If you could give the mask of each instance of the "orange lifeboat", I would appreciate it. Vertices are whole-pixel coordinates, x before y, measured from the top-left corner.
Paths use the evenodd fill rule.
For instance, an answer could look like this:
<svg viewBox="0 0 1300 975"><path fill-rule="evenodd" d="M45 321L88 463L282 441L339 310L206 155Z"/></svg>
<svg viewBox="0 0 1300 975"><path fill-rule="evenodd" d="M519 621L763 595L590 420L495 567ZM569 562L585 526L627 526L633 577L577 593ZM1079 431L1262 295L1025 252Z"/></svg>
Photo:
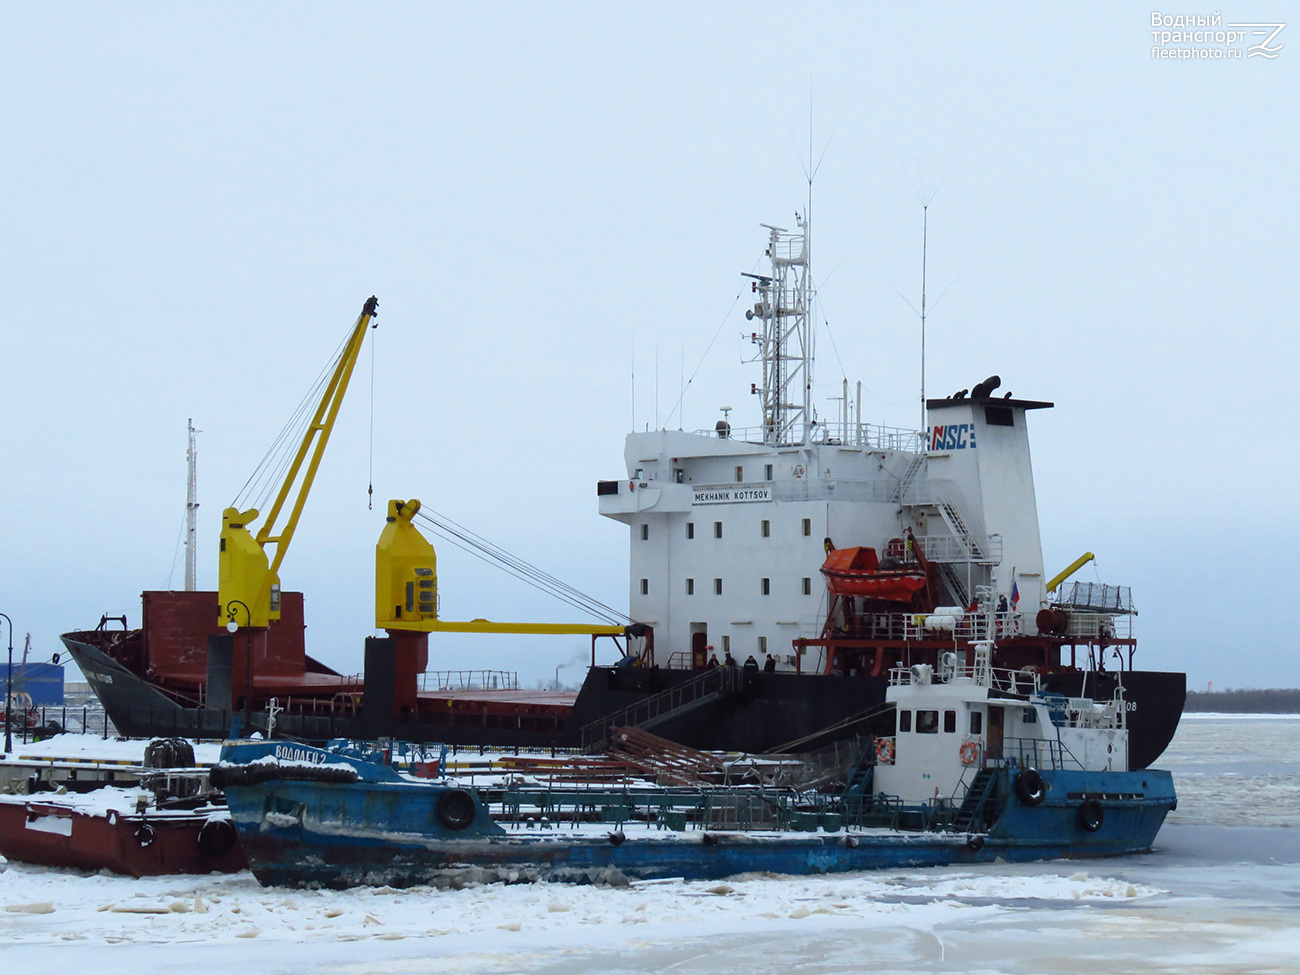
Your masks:
<svg viewBox="0 0 1300 975"><path fill-rule="evenodd" d="M821 570L831 592L839 595L911 603L915 594L927 586L927 576L921 565L901 563L889 558L882 564L873 547L853 547L830 550Z"/></svg>

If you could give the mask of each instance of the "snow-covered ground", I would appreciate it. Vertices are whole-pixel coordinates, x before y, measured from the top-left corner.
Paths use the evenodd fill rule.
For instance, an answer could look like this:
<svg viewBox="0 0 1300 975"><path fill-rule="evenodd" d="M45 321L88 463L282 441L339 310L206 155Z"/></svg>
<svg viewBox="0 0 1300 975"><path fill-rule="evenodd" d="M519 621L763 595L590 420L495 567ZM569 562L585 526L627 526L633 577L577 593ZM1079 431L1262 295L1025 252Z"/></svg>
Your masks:
<svg viewBox="0 0 1300 975"><path fill-rule="evenodd" d="M0 877L0 958L25 970L85 970L106 975L151 975L204 964L265 973L532 973L542 975L601 972L744 973L752 975L818 972L1107 973L1294 972L1300 969L1300 829L1300 758L1300 720L1197 719L1186 723L1161 765L1173 768L1183 795L1153 854L1122 859L873 873L809 878L746 876L719 883L659 882L614 889L546 884L410 890L299 891L261 888L249 874L133 880L10 864ZM1263 770L1276 778L1263 791L1253 788Z"/></svg>

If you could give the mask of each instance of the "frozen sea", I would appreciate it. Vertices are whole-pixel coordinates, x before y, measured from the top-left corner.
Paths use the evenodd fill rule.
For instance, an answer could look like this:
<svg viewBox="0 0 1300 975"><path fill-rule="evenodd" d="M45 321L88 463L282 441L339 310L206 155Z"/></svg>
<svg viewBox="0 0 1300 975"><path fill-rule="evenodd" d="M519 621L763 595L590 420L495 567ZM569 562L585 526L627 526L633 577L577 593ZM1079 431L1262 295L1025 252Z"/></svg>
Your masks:
<svg viewBox="0 0 1300 975"><path fill-rule="evenodd" d="M573 973L904 973L1300 973L1300 716L1188 715L1159 765L1174 771L1180 799L1150 854L1119 859L882 872L811 878L751 876L720 883L653 883L618 889L554 885L486 886L452 891L416 890L300 891L260 888L250 874L135 880L9 864L0 877L0 956L14 970L154 975L202 965L240 972L418 975L449 972L566 975Z"/></svg>

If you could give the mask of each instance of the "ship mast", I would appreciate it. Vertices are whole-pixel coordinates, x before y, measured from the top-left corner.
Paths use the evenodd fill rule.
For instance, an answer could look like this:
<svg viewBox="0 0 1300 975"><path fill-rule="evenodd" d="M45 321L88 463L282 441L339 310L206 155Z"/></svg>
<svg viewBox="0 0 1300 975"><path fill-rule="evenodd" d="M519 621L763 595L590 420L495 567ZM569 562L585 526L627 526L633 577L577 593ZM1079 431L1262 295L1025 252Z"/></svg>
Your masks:
<svg viewBox="0 0 1300 975"><path fill-rule="evenodd" d="M766 254L771 264L771 275L745 274L752 280L752 289L757 298L753 308L746 312L746 319L762 321L762 331L751 333L751 341L758 346L757 361L761 361L763 369L762 385L754 384L753 391L760 396L763 420L763 443L775 446L808 442L814 420L811 404L813 356L811 329L812 304L814 295L810 272L809 220L806 214L796 216L797 232L766 224L761 225L769 231L769 242Z"/></svg>
<svg viewBox="0 0 1300 975"><path fill-rule="evenodd" d="M195 430L191 417L188 424L187 464L188 468L185 545L186 550L184 590L189 591L196 591L196 567L197 561L196 528L198 502L196 498L196 434L201 431Z"/></svg>

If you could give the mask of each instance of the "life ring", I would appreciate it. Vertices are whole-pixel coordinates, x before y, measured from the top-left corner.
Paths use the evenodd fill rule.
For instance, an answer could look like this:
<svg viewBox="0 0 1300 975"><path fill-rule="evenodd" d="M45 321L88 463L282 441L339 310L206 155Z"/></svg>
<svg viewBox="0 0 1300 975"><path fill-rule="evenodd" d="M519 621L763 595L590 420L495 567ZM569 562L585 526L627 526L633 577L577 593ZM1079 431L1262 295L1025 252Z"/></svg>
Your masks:
<svg viewBox="0 0 1300 975"><path fill-rule="evenodd" d="M156 840L156 833L153 827L147 823L143 823L134 832L134 838L141 847L148 847Z"/></svg>
<svg viewBox="0 0 1300 975"><path fill-rule="evenodd" d="M1035 769L1030 767L1022 770L1016 777L1014 787L1017 796L1022 804L1030 807L1039 805L1044 801L1046 790L1041 774Z"/></svg>
<svg viewBox="0 0 1300 975"><path fill-rule="evenodd" d="M877 740L876 745L876 756L877 764L887 765L893 764L895 752L893 739L882 738Z"/></svg>
<svg viewBox="0 0 1300 975"><path fill-rule="evenodd" d="M476 807L472 796L465 789L452 789L443 793L438 799L436 809L438 819L449 830L460 831L469 827L474 821L476 814Z"/></svg>
<svg viewBox="0 0 1300 975"><path fill-rule="evenodd" d="M1086 831L1092 833L1100 830L1104 821L1104 811L1099 801L1095 799L1087 799L1080 806L1077 813L1079 825Z"/></svg>
<svg viewBox="0 0 1300 975"><path fill-rule="evenodd" d="M965 765L969 765L974 764L978 756L978 745L973 741L966 741L961 746L959 752L961 762Z"/></svg>

